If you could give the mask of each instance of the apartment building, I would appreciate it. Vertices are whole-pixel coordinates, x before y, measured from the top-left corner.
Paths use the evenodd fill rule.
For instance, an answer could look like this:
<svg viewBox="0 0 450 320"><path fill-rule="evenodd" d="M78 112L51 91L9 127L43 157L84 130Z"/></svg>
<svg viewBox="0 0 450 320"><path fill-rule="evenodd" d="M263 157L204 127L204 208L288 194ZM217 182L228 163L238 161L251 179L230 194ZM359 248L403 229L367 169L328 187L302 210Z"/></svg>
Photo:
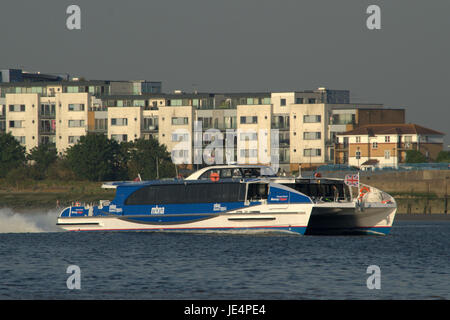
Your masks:
<svg viewBox="0 0 450 320"><path fill-rule="evenodd" d="M161 83L146 81L112 81L79 79L52 81L13 81L0 83L0 131L10 132L25 146L28 151L42 143L54 143L60 154L89 132L102 133L120 142L153 137L166 146L176 163L197 167L207 164L236 162L243 163L278 163L283 170L290 171L298 169L299 164L306 167L349 160L341 151L342 145L334 146L338 135L368 124L387 122L404 123L404 109L388 109L380 104L370 104L350 103L350 91L321 88L315 90L280 92L203 93L184 93L180 91L168 94L161 92Z"/></svg>
<svg viewBox="0 0 450 320"><path fill-rule="evenodd" d="M430 159L436 159L439 152L443 150L443 133L414 124L374 124L370 125L365 125L350 131L345 132L338 135L338 142L336 146L336 163L347 163L351 165L359 167L369 165L373 167L395 167L406 160L406 152L409 150L417 150Z"/></svg>
<svg viewBox="0 0 450 320"><path fill-rule="evenodd" d="M89 81L78 79L68 81L57 79L53 81L48 81L49 77L39 78L44 75L35 76L33 81L20 81L19 73L9 71L8 76L9 81L0 83L0 131L10 132L28 151L42 143L54 143L60 155L70 146L78 142L79 138L89 132L101 132L106 134L108 129L108 113L101 100L95 97L114 94L119 95L133 94L140 95L147 94L146 91L161 92L161 82L138 81ZM129 133L132 138L140 136L140 129ZM110 136L117 136L114 124ZM2 72L2 80L5 80L5 72ZM116 125L121 125L120 120ZM133 108L127 111L132 112ZM113 114L110 118L116 117Z"/></svg>

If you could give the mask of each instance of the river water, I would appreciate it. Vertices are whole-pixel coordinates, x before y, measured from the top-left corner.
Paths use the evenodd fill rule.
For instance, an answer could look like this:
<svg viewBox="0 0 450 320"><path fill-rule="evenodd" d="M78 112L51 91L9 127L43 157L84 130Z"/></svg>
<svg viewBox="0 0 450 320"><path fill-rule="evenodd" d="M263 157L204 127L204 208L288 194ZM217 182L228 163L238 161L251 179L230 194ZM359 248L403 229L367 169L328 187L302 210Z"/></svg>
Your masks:
<svg viewBox="0 0 450 320"><path fill-rule="evenodd" d="M303 299L450 299L450 221L396 221L389 236L306 236L260 233L179 233L127 232L103 233L63 232L55 226L57 212L40 210L30 213L18 213L8 209L0 209L0 299L213 299L217 300L264 299L298 300ZM69 266L76 266L79 271L77 280L80 289L69 289L67 280L75 274L67 273ZM377 278L367 270L369 266L377 266L380 272ZM379 289L368 289L368 282L379 285Z"/></svg>

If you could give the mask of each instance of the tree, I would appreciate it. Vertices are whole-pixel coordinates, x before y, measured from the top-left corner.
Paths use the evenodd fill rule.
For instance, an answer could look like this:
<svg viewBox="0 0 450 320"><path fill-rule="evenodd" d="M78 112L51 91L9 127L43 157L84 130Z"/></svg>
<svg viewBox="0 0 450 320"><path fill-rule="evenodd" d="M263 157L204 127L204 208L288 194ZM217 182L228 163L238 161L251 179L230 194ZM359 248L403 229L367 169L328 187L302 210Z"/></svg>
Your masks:
<svg viewBox="0 0 450 320"><path fill-rule="evenodd" d="M30 154L26 158L35 162L33 166L36 170L41 176L42 179L47 173L49 167L57 160L57 152L54 144L42 144L30 150Z"/></svg>
<svg viewBox="0 0 450 320"><path fill-rule="evenodd" d="M66 158L68 163L76 175L82 178L93 181L114 180L123 172L119 162L120 146L117 141L108 139L104 134L89 134L81 137L78 143L67 149Z"/></svg>
<svg viewBox="0 0 450 320"><path fill-rule="evenodd" d="M175 167L171 160L170 154L169 153L164 145L160 145L157 140L152 137L147 140L142 138L129 143L128 147L129 149L129 158L128 163L129 177L132 178L140 174L142 178L148 180L169 177L175 177Z"/></svg>
<svg viewBox="0 0 450 320"><path fill-rule="evenodd" d="M5 177L9 171L17 167L25 165L26 156L25 155L25 147L21 146L19 142L9 133L0 133L0 178Z"/></svg>
<svg viewBox="0 0 450 320"><path fill-rule="evenodd" d="M420 151L416 150L408 150L406 153L406 158L405 162L408 163L423 163L428 162L426 157Z"/></svg>
<svg viewBox="0 0 450 320"><path fill-rule="evenodd" d="M450 162L450 151L440 151L436 159L436 162Z"/></svg>

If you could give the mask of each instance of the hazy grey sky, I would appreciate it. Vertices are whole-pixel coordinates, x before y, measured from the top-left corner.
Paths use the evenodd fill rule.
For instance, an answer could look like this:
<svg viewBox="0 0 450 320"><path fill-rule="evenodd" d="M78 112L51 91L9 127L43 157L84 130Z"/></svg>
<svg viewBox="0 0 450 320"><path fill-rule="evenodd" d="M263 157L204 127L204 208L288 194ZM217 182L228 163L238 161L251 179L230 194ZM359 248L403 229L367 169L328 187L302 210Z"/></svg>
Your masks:
<svg viewBox="0 0 450 320"><path fill-rule="evenodd" d="M21 67L30 71L62 73L94 79L141 79L163 81L163 90L167 92L176 89L218 92L243 91L307 90L323 86L333 89L350 89L353 101L383 103L387 107L404 107L407 111L407 120L446 133L446 145L450 144L450 101L448 97L450 78L450 0L392 0L388 1L366 0L271 0L126 0L49 1L0 0L0 68ZM66 9L72 3L81 7L81 31L71 31L66 28ZM371 3L381 7L381 30L368 30L366 26L367 8Z"/></svg>

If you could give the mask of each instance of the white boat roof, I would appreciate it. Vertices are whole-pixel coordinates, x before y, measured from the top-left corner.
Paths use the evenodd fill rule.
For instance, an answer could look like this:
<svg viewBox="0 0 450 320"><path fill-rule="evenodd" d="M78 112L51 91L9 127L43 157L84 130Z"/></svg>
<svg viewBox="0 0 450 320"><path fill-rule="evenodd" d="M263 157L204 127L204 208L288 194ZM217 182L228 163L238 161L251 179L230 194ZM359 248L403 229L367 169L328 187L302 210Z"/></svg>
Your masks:
<svg viewBox="0 0 450 320"><path fill-rule="evenodd" d="M234 169L238 168L249 169L253 169L257 168L262 169L266 169L268 170L275 175L275 173L271 167L266 165L218 165L214 166L209 166L201 169L193 173L184 179L187 180L197 180L201 175L207 171L217 169L217 170L222 169Z"/></svg>

